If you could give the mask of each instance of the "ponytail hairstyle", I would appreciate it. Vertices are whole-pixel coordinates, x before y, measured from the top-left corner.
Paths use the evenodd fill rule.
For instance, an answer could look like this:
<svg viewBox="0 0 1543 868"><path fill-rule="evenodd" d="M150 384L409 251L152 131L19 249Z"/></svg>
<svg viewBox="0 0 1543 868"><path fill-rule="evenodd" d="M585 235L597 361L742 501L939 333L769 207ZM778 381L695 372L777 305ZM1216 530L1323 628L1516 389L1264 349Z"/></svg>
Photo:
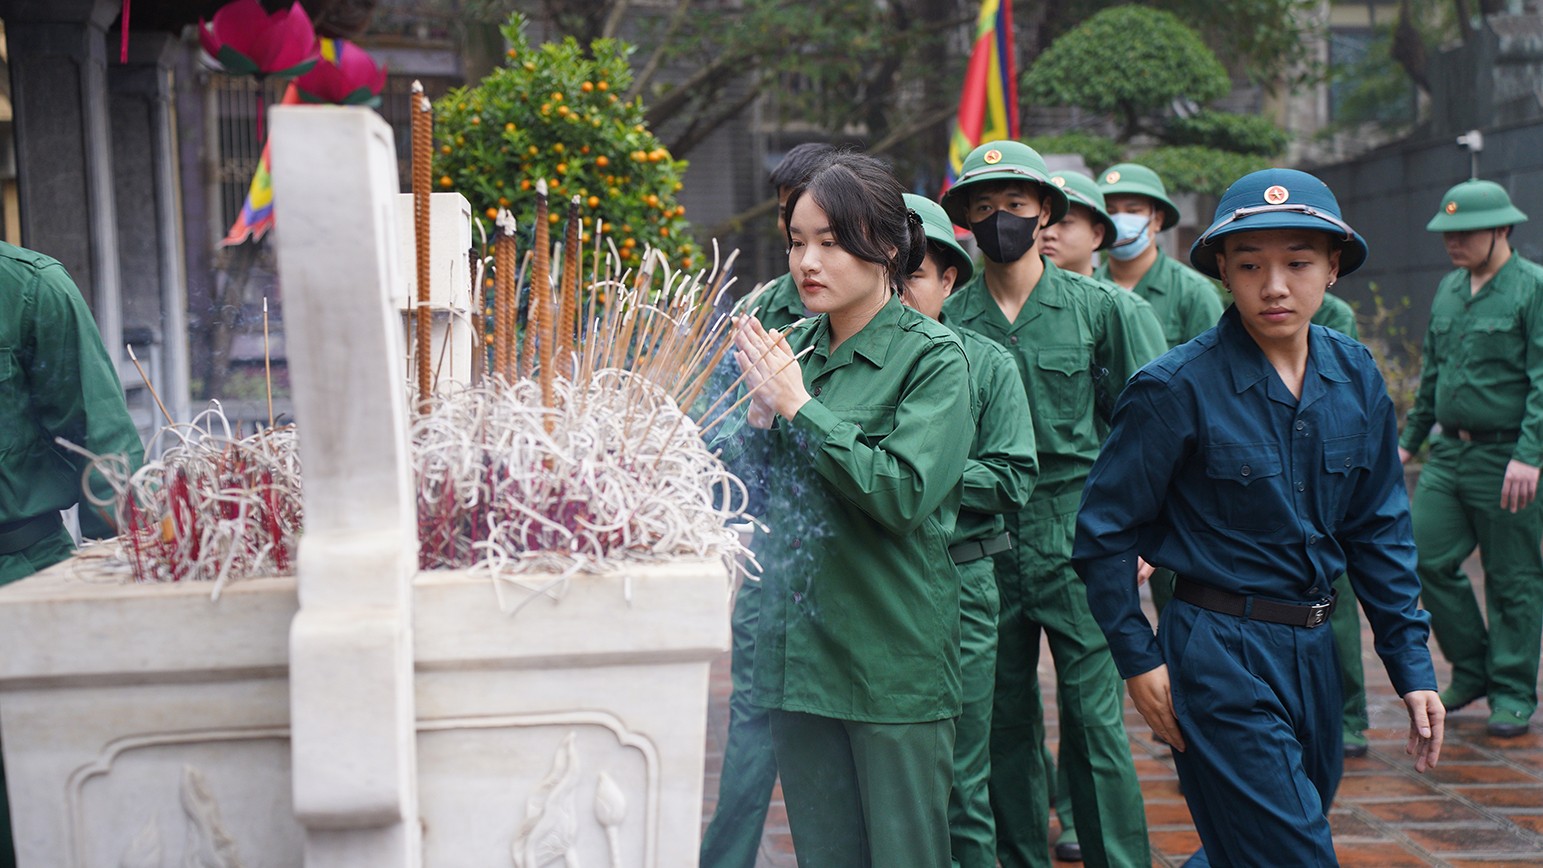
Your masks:
<svg viewBox="0 0 1543 868"><path fill-rule="evenodd" d="M784 223L790 227L795 206L807 194L826 212L837 245L856 258L885 267L892 293L898 295L904 288L907 276L920 267L926 253L926 240L920 216L906 207L903 198L904 189L884 162L871 156L849 151L836 153L788 198L784 215Z"/></svg>

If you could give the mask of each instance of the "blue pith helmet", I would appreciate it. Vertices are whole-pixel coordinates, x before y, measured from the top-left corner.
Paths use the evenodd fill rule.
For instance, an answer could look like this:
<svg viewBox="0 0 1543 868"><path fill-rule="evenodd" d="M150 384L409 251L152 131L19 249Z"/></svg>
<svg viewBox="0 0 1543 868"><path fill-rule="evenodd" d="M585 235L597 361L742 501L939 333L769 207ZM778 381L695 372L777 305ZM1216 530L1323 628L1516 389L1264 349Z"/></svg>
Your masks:
<svg viewBox="0 0 1543 868"><path fill-rule="evenodd" d="M1364 239L1343 221L1337 200L1328 186L1314 175L1290 169L1268 169L1248 174L1231 185L1220 200L1213 223L1194 243L1190 251L1190 261L1195 268L1210 277L1220 279L1215 255L1221 250L1221 239L1236 233L1264 230L1301 229L1320 231L1330 234L1342 243L1339 274L1343 276L1353 272L1364 263L1369 250Z"/></svg>

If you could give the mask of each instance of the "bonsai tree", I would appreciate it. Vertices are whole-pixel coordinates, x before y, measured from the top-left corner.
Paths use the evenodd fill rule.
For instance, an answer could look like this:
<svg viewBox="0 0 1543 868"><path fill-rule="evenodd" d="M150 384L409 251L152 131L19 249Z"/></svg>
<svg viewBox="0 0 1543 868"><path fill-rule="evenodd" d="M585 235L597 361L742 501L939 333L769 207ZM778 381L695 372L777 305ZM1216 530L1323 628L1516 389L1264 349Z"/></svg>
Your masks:
<svg viewBox="0 0 1543 868"><path fill-rule="evenodd" d="M1022 83L1028 99L1044 103L1075 106L1109 116L1118 132L1112 140L1080 133L1029 140L1030 145L1080 153L1095 170L1116 161L1111 155L1140 162L1160 171L1172 189L1220 194L1234 178L1268 165L1287 145L1286 135L1268 119L1207 109L1202 106L1229 93L1232 84L1225 68L1200 37L1172 13L1142 6L1119 6L1099 12L1055 41L1026 72ZM1137 144L1150 140L1157 145L1144 153L1135 153Z"/></svg>
<svg viewBox="0 0 1543 868"><path fill-rule="evenodd" d="M475 219L485 220L489 238L498 208L512 211L527 242L535 210L535 182L545 179L549 192L552 224L559 224L572 196L579 195L585 218L600 218L626 266L638 266L645 247L662 249L674 266L690 269L700 258L684 217L686 209L675 200L686 162L674 159L646 126L641 99L623 100L633 78L627 60L631 47L615 39L596 39L586 53L573 37L533 48L525 35L525 19L516 12L502 30L508 46L503 64L474 86L452 90L435 105L436 161L437 187L461 192L471 202ZM582 240L594 243L589 224Z"/></svg>

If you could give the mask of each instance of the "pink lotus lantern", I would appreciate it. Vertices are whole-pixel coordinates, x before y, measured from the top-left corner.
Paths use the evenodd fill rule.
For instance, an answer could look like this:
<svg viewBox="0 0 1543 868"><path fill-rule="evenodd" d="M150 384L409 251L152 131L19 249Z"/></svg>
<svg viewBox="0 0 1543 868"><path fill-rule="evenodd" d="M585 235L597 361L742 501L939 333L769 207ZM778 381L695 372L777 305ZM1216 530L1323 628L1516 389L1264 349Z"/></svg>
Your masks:
<svg viewBox="0 0 1543 868"><path fill-rule="evenodd" d="M386 80L385 66L377 66L369 54L358 46L344 39L321 38L320 43L320 60L313 69L296 79L295 83L302 101L312 103L323 103L377 107L380 102L380 95Z"/></svg>
<svg viewBox="0 0 1543 868"><path fill-rule="evenodd" d="M288 10L268 14L258 0L233 0L218 10L209 23L200 18L199 35L203 50L225 71L234 75L253 75L260 82L269 75L283 78L304 74L318 62L318 42L311 20L298 1ZM259 87L257 114L257 138L261 142L264 110Z"/></svg>
<svg viewBox="0 0 1543 868"><path fill-rule="evenodd" d="M202 47L225 71L235 75L253 75L261 79L267 76L289 77L308 72L318 61L317 38L308 15L297 1L286 11L267 13L258 0L234 0L220 8L208 23L200 19L199 34Z"/></svg>

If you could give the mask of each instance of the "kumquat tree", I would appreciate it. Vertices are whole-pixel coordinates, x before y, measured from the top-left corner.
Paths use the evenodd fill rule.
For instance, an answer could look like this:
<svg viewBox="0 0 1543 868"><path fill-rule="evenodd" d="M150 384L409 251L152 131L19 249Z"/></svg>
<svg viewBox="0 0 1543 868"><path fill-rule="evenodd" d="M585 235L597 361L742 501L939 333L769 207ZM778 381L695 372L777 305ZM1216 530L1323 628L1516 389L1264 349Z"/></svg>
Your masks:
<svg viewBox="0 0 1543 868"><path fill-rule="evenodd" d="M535 214L537 181L545 179L552 204L549 220L556 225L573 195L579 196L586 222L583 242L593 244L591 220L599 219L626 267L639 267L644 249L659 248L674 268L690 269L705 264L690 236L684 207L676 201L686 163L675 159L647 127L641 99L623 99L633 77L626 59L632 47L616 39L596 39L586 53L574 38L533 47L525 34L525 19L517 13L501 28L508 46L503 64L476 85L452 90L435 104L436 188L465 194L491 240L498 208L508 209L518 222L521 238L526 240Z"/></svg>

